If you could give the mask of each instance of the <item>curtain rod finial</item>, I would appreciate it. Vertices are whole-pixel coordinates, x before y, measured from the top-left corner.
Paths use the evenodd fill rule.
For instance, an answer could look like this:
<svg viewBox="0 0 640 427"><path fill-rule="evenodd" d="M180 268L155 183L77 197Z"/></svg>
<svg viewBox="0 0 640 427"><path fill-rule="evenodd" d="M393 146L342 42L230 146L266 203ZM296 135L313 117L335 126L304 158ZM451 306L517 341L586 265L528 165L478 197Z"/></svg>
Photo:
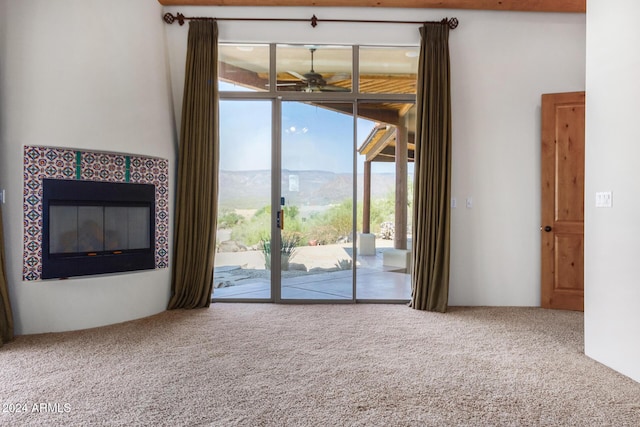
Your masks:
<svg viewBox="0 0 640 427"><path fill-rule="evenodd" d="M446 18L442 21L445 23L449 26L450 29L454 29L458 27L459 22L457 18Z"/></svg>
<svg viewBox="0 0 640 427"><path fill-rule="evenodd" d="M170 13L165 13L163 16L163 21L168 24L171 24L177 20L180 26L184 25L185 20L185 16L181 13L179 13L175 16Z"/></svg>
<svg viewBox="0 0 640 427"><path fill-rule="evenodd" d="M163 21L168 24L172 24L174 22L175 18L171 13L165 13L163 16Z"/></svg>

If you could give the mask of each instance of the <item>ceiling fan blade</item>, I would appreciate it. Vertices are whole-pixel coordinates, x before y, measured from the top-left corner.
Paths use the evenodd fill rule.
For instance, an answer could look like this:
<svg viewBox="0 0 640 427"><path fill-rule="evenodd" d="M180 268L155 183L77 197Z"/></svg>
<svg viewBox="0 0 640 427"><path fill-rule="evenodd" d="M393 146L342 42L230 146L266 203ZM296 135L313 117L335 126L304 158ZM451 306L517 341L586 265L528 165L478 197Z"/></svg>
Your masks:
<svg viewBox="0 0 640 427"><path fill-rule="evenodd" d="M324 92L351 92L351 89L333 85L325 85L320 87L320 90Z"/></svg>
<svg viewBox="0 0 640 427"><path fill-rule="evenodd" d="M327 83L334 83L334 82L347 80L351 81L351 74L347 72L340 72L342 73L337 73L326 79Z"/></svg>
<svg viewBox="0 0 640 427"><path fill-rule="evenodd" d="M345 72L337 73L330 77L329 81L325 80L322 74L314 71L314 53L317 49L313 47L309 49L311 56L311 66L310 71L304 74L304 75L294 71L288 71L286 72L300 80L297 84L286 84L289 86L298 86L298 91L309 92L351 92L351 88L346 88L339 86L327 84L329 82L351 80L351 74Z"/></svg>
<svg viewBox="0 0 640 427"><path fill-rule="evenodd" d="M302 81L307 81L306 77L294 71L287 71L287 73L301 80Z"/></svg>
<svg viewBox="0 0 640 427"><path fill-rule="evenodd" d="M291 87L295 88L297 87L301 87L305 84L302 82L287 82L283 83L280 82L276 83L276 88L286 88ZM265 87L269 88L271 84L268 83L264 85L266 86Z"/></svg>

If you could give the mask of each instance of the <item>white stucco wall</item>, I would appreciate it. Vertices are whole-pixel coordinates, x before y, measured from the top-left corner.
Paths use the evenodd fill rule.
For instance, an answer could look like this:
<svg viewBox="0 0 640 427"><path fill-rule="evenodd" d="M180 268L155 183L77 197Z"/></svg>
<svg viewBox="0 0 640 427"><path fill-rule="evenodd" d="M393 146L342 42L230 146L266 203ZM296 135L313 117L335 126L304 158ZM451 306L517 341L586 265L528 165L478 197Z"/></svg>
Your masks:
<svg viewBox="0 0 640 427"><path fill-rule="evenodd" d="M157 156L169 159L173 186L176 144L163 38L164 32L159 3L149 0L0 0L0 188L6 189L6 202L3 206L9 288L14 312L16 334L22 334L79 329L120 322L157 313L166 309L170 290L170 269L73 279L30 282L22 282L22 176L23 145L41 145ZM173 197L171 193L170 202L172 211Z"/></svg>
<svg viewBox="0 0 640 427"><path fill-rule="evenodd" d="M637 124L640 107L640 51L637 47L640 31L636 18L640 15L640 3L632 0L589 0L587 4L587 51L585 236L585 354L640 382L640 265L638 258L640 251L640 199L636 198L640 183L638 176L638 160L640 156L640 129ZM613 191L613 208L595 208L595 194L599 191Z"/></svg>
<svg viewBox="0 0 640 427"><path fill-rule="evenodd" d="M357 9L346 8L172 7L164 10L189 16L242 17L282 17L309 18L314 14L320 18L399 20L439 20L445 17L457 17L461 25L450 33L453 117L453 175L452 192L459 205L452 213L452 239L450 305L498 305L539 306L540 299L540 96L544 93L579 91L585 89L585 14L518 13L424 9L419 10L371 8ZM220 41L367 44L394 45L419 44L418 25L336 24L321 23L314 29L307 23L268 23L220 21ZM176 118L180 119L187 27L175 23L166 27ZM464 199L473 197L474 208L466 209Z"/></svg>
<svg viewBox="0 0 640 427"><path fill-rule="evenodd" d="M548 14L469 11L319 8L262 8L200 7L162 8L153 0L93 0L0 0L0 108L0 188L7 189L7 202L3 207L7 236L9 281L18 334L75 329L127 320L164 310L169 294L170 270L57 281L22 282L22 146L29 144L124 152L166 157L175 168L175 139L174 114L179 121L187 28L161 23L161 10L180 11L188 15L229 16L275 16L373 19L430 20L457 16L461 26L451 33L454 129L453 194L459 205L453 212L450 305L539 305L539 239L540 195L539 186L540 94L585 89L585 16L580 14ZM221 41L388 44L418 44L417 26L391 26L326 24L313 29L307 23L291 24L224 22L219 25ZM467 210L461 201L472 195L475 207ZM170 65L172 93L168 89L165 61Z"/></svg>

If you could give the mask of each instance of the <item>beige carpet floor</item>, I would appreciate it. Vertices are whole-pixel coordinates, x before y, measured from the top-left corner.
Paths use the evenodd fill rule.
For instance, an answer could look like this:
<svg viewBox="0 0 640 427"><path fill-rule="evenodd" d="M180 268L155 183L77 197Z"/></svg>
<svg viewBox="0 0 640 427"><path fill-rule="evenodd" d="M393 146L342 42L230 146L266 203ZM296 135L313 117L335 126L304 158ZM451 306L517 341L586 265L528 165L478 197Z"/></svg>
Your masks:
<svg viewBox="0 0 640 427"><path fill-rule="evenodd" d="M352 426L640 426L640 385L583 355L583 313L524 308L454 308L447 314L419 312L400 305L291 305L218 303L205 310L167 312L145 319L84 331L24 336L0 348L0 425L7 426Z"/></svg>

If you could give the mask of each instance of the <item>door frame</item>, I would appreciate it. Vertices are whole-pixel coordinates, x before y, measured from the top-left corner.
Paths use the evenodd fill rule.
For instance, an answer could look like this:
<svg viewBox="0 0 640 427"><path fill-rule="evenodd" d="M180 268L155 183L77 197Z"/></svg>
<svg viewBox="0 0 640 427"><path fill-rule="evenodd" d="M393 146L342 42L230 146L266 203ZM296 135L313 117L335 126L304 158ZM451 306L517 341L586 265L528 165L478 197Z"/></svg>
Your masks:
<svg viewBox="0 0 640 427"><path fill-rule="evenodd" d="M272 247L279 248L281 243L281 234L277 222L282 190L280 177L282 166L281 158L282 154L282 129L281 122L283 101L344 103L353 105L352 115L353 123L353 193L352 230L353 236L352 299L318 299L306 300L282 299L281 285L282 281L280 251L271 252L271 287L270 298L260 299L239 299L231 298L220 299L215 301L252 301L286 303L299 303L303 302L324 303L357 303L357 283L356 279L357 269L356 263L357 255L356 235L357 231L357 178L358 174L356 153L357 147L357 115L359 102L401 103L416 104L416 94L395 94L359 93L359 44L344 44L352 48L352 92L331 92L313 93L286 91L279 92L274 89L277 85L276 66L276 47L281 43L269 43L269 84L270 90L262 92L226 91L219 92L219 100L253 101L266 100L271 101L272 108L271 161L272 168L271 193L271 241ZM385 300L375 300L375 302L388 302ZM299 45L303 43L293 43ZM389 302L398 302L394 300Z"/></svg>
<svg viewBox="0 0 640 427"><path fill-rule="evenodd" d="M271 233L272 247L280 248L282 240L282 233L286 228L280 228L278 214L284 216L281 203L283 197L282 180L282 156L283 152L282 143L282 116L284 102L305 102L297 99L285 99L286 97L278 96L274 101L273 108L272 127L273 131L272 140L272 182ZM294 304L305 303L329 303L333 304L356 303L357 248L355 237L351 242L352 246L353 260L351 271L352 287L351 298L331 299L304 299L282 298L282 280L281 257L280 250L274 257L274 251L271 252L271 290L272 300L277 303L290 303ZM357 160L356 156L357 140L357 102L355 99L350 101L344 101L326 100L331 103L351 104L352 108L351 118L352 124L352 148L352 168L351 172L353 177L352 192L351 197L353 202L352 215L352 225L351 232L354 237L357 232ZM318 104L323 102L314 99Z"/></svg>

